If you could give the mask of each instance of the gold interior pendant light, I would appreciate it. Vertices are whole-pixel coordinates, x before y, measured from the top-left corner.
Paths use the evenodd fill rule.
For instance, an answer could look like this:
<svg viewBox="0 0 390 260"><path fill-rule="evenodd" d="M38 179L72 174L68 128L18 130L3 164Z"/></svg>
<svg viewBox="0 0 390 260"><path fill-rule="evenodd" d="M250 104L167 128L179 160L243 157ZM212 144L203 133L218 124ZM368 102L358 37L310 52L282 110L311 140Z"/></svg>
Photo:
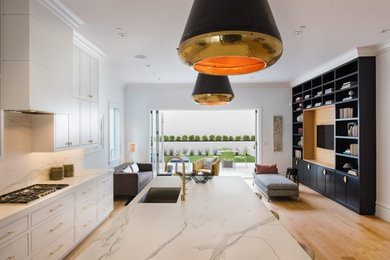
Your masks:
<svg viewBox="0 0 390 260"><path fill-rule="evenodd" d="M207 74L218 75L235 75L251 73L271 66L279 59L283 51L283 47L281 37L277 27L267 0L194 0L180 43L178 50L179 55L183 62L193 67L196 71Z"/></svg>
<svg viewBox="0 0 390 260"><path fill-rule="evenodd" d="M230 82L227 76L220 76L210 75L199 73L196 81L194 89L192 95L193 100L197 103L201 105L221 105L230 103L234 97L234 95L231 87Z"/></svg>

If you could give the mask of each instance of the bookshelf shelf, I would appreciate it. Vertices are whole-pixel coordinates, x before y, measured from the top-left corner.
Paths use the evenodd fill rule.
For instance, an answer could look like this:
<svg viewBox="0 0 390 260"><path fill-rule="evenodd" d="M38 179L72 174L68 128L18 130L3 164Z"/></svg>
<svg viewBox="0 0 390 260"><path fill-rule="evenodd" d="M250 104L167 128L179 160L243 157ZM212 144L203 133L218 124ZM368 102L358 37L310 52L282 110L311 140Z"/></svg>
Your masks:
<svg viewBox="0 0 390 260"><path fill-rule="evenodd" d="M298 169L300 182L359 214L374 214L375 210L376 190L376 143L375 84L376 80L375 63L375 57L359 57L344 64L315 77L294 87L292 91L292 104L293 130L292 134L293 146L292 150L293 166ZM316 128L317 123L310 124L310 114L332 102L333 112L328 112L316 118L332 118L330 124L334 124L334 150L322 151L317 149ZM344 167L348 164L357 171L358 176L348 174ZM295 121L300 113L304 114L303 119L305 123ZM297 141L303 139L303 148L297 145ZM303 128L303 135L298 134L298 128ZM297 97L301 98L301 102L294 102ZM309 99L304 99L305 95L310 95ZM297 110L295 110L302 104L301 110ZM351 151L354 155L344 151ZM348 136L353 134L359 136ZM331 92L324 92L331 89Z"/></svg>

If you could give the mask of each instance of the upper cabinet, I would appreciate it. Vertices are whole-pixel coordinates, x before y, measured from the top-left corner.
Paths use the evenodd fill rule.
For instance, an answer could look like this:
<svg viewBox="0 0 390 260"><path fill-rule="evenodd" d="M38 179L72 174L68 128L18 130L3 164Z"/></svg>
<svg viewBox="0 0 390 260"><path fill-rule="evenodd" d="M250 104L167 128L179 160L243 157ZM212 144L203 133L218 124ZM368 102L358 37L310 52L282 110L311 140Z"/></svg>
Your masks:
<svg viewBox="0 0 390 260"><path fill-rule="evenodd" d="M3 72L2 79L3 102L2 106L6 110L32 110L59 113L72 113L72 102L73 30L64 22L50 11L38 0L1 0L3 8L2 13L3 22L1 39L2 51L2 58L1 62Z"/></svg>
<svg viewBox="0 0 390 260"><path fill-rule="evenodd" d="M98 102L98 93L99 71L99 63L98 59L89 54L85 51L77 47L73 47L73 52L74 61L73 68L73 76L74 74L73 83L73 95L78 98L94 102Z"/></svg>

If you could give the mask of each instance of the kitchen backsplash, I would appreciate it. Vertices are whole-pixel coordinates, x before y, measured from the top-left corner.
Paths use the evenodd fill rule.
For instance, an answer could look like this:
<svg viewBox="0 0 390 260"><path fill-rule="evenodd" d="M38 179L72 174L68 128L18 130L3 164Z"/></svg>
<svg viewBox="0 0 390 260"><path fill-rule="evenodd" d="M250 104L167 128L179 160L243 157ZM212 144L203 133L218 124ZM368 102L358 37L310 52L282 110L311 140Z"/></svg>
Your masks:
<svg viewBox="0 0 390 260"><path fill-rule="evenodd" d="M42 181L49 180L49 169L53 166L60 166L64 164L74 164L75 171L83 168L83 150L80 149L49 153L41 153L31 152L31 115L26 114L8 113L4 113L4 148L5 153L4 160L0 161L0 194L2 194L35 183Z"/></svg>

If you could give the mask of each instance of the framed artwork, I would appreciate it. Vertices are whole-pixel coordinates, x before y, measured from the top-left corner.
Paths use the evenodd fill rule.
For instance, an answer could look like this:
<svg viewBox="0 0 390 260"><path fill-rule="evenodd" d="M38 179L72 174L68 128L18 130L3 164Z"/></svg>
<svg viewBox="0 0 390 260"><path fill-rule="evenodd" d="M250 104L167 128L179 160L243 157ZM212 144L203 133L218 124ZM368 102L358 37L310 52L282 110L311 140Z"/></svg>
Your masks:
<svg viewBox="0 0 390 260"><path fill-rule="evenodd" d="M281 116L273 116L273 151L276 152L281 152L283 149L283 117Z"/></svg>

